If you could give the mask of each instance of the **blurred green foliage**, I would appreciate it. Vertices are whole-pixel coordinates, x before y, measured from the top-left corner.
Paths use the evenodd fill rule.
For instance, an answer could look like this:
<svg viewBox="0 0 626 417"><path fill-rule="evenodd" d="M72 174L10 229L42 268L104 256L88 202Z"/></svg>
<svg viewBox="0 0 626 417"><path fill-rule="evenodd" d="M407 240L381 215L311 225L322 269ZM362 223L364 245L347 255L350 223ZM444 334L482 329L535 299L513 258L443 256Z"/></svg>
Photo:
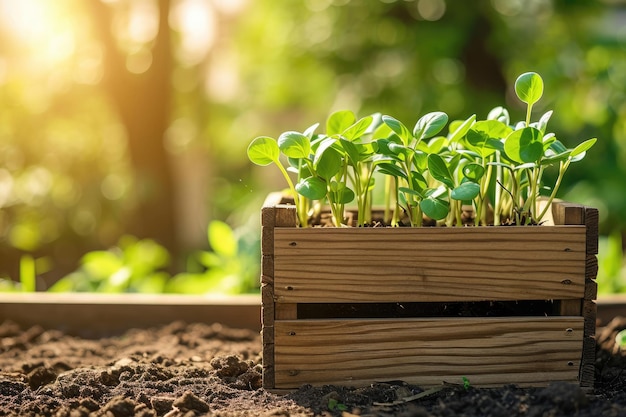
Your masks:
<svg viewBox="0 0 626 417"><path fill-rule="evenodd" d="M301 130L335 110L347 108L362 116L379 110L405 121L430 111L445 110L452 119L465 119L474 113L483 118L492 107L502 104L511 110L513 119L522 119L524 110L515 100L512 83L516 75L531 70L543 75L547 99L534 109L538 115L549 108L556 112L550 127L567 147L593 136L599 139L592 153L566 177L560 197L600 208L601 234L615 236L626 231L626 16L622 2L570 0L481 0L469 2L446 0L307 0L239 1L75 0L0 0L0 53L0 256L16 263L3 262L0 275L18 280L24 254L35 259L39 288L48 288L54 271L74 271L79 254L110 247L124 235L138 199L152 191L152 184L132 175L134 162L129 157L127 130L105 90L108 51L98 37L91 2L104 4L112 13L111 27L119 50L124 51L128 70L139 77L143 67L158 64L149 60L156 13L170 13L172 84L159 87L171 89L171 122L163 138L154 137L154 146L165 146L175 171L176 207L200 212L191 228L178 230L179 237L196 233L196 249L181 246L170 251L169 276L185 270L191 277L220 262L223 270L233 269L231 251L212 248L219 260L198 255L210 246L201 237L208 220L220 219L236 226L249 224L267 193L283 187L280 179L250 165L244 153L250 139L261 134L276 136L284 130ZM109 268L121 264L132 277L134 269L120 252L143 244L122 239L112 257L99 252ZM246 240L237 253L258 259L255 245ZM160 282L158 261L146 269ZM258 237L258 228L248 233Z"/></svg>
<svg viewBox="0 0 626 417"><path fill-rule="evenodd" d="M259 259L259 238L249 228L243 227L234 230L226 223L214 219L208 226L208 238L211 250L198 250L189 257L188 271L179 273L173 276L165 270L170 263L170 255L166 249L151 239L140 239L130 236L123 236L116 246L109 249L88 252L81 259L79 268L56 282L46 291L53 292L143 293L212 294L238 294L258 291ZM0 278L0 291L35 292L36 261L30 256L26 255L21 259L20 278L19 283L5 278Z"/></svg>

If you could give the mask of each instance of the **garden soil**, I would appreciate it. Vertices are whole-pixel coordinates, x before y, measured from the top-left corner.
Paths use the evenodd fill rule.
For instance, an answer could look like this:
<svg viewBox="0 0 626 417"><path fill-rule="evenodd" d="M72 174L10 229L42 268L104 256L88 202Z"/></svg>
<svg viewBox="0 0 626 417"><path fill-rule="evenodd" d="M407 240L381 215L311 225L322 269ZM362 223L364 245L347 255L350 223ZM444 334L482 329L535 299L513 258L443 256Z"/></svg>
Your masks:
<svg viewBox="0 0 626 417"><path fill-rule="evenodd" d="M568 416L626 416L626 355L614 346L615 333L626 327L626 318L617 318L597 332L598 351L596 369L596 384L593 390L584 393L576 384L555 383L543 388L519 388L512 385L491 389L483 389L443 384L438 391L426 390L398 381L381 382L364 388L330 386L318 387L304 386L285 397L273 394L261 389L261 342L258 334L247 330L225 328L217 323L213 325L176 323L153 329L134 329L120 335L97 339L81 338L37 327L22 329L10 322L3 323L0 328L0 416L57 416L62 417L103 416L110 417L143 416L191 417L196 416L462 416L526 416L539 417Z"/></svg>

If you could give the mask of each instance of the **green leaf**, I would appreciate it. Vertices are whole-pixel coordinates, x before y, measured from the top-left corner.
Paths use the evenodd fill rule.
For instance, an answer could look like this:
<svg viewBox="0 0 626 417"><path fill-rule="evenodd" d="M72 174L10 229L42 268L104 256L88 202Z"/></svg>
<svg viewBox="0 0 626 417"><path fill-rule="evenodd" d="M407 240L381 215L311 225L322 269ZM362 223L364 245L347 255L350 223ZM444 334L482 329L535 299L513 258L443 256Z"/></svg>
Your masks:
<svg viewBox="0 0 626 417"><path fill-rule="evenodd" d="M591 148L597 141L597 138L593 138L585 141L576 146L571 152L570 157L573 158L585 152Z"/></svg>
<svg viewBox="0 0 626 417"><path fill-rule="evenodd" d="M309 177L301 179L296 185L295 188L298 193L303 196L311 200L321 200L326 196L327 192L326 183L323 179L316 177Z"/></svg>
<svg viewBox="0 0 626 417"><path fill-rule="evenodd" d="M436 154L429 154L428 157L428 168L431 176L437 180L441 182L450 188L454 188L454 181L451 173L446 163L440 155Z"/></svg>
<svg viewBox="0 0 626 417"><path fill-rule="evenodd" d="M341 110L333 113L328 117L326 124L326 134L329 136L342 134L342 133L356 122L356 118L353 112L349 110Z"/></svg>
<svg viewBox="0 0 626 417"><path fill-rule="evenodd" d="M402 178L407 179L407 175L401 168L396 165L392 163L386 162L382 162L376 164L378 171L384 174L392 176L396 178Z"/></svg>
<svg viewBox="0 0 626 417"><path fill-rule="evenodd" d="M480 190L480 185L474 182L465 182L460 185L452 190L450 195L452 199L465 201L474 199L479 194Z"/></svg>
<svg viewBox="0 0 626 417"><path fill-rule="evenodd" d="M344 139L340 139L341 146L346 153L349 161L352 166L356 166L358 162L362 161L362 155L358 147L354 143Z"/></svg>
<svg viewBox="0 0 626 417"><path fill-rule="evenodd" d="M316 123L312 125L303 132L304 135L310 138L312 138L316 129L318 128L320 123Z"/></svg>
<svg viewBox="0 0 626 417"><path fill-rule="evenodd" d="M293 131L289 131L281 134L278 139L278 146L282 153L291 158L309 158L311 151L310 138L301 133Z"/></svg>
<svg viewBox="0 0 626 417"><path fill-rule="evenodd" d="M474 163L469 163L463 167L462 172L464 177L473 182L479 182L485 173L485 169L482 165Z"/></svg>
<svg viewBox="0 0 626 417"><path fill-rule="evenodd" d="M212 250L217 254L226 257L232 258L236 256L238 251L238 243L232 228L224 222L218 220L214 220L209 223L208 230L208 240Z"/></svg>
<svg viewBox="0 0 626 417"><path fill-rule="evenodd" d="M250 161L257 165L266 166L279 160L280 150L275 139L266 136L262 136L254 139L247 148L247 153Z"/></svg>
<svg viewBox="0 0 626 417"><path fill-rule="evenodd" d="M432 137L440 132L444 128L448 121L448 117L446 113L442 112L431 112L421 117L417 122L413 130L413 135L418 141Z"/></svg>
<svg viewBox="0 0 626 417"><path fill-rule="evenodd" d="M345 204L349 203L354 200L355 194L353 190L348 187L343 183L333 181L330 185L330 190L328 194L329 200L334 203L341 204Z"/></svg>
<svg viewBox="0 0 626 417"><path fill-rule="evenodd" d="M532 106L535 103L540 99L543 93L543 87L544 89L543 81L540 75L534 72L528 72L520 75L515 82L515 91L519 99L523 102Z"/></svg>
<svg viewBox="0 0 626 417"><path fill-rule="evenodd" d="M342 132L342 136L349 140L354 140L361 137L367 132L373 121L373 116L366 116L355 123Z"/></svg>
<svg viewBox="0 0 626 417"><path fill-rule="evenodd" d="M543 114L539 121L538 121L536 126L544 135L549 121L553 113L552 109Z"/></svg>
<svg viewBox="0 0 626 417"><path fill-rule="evenodd" d="M316 163L315 168L318 175L328 181L330 179L336 175L341 169L343 165L343 159L341 153L332 147L326 147L318 158L318 153L316 153Z"/></svg>
<svg viewBox="0 0 626 417"><path fill-rule="evenodd" d="M506 139L504 145L504 149L507 157L512 160L519 163L532 162L537 162L541 159L543 152L542 133L538 129L531 127L526 127L512 132Z"/></svg>
<svg viewBox="0 0 626 417"><path fill-rule="evenodd" d="M403 144L407 147L412 138L411 134L407 127L398 120L390 116L384 115L383 114L382 119L383 123L388 126L391 130L399 136Z"/></svg>
<svg viewBox="0 0 626 417"><path fill-rule="evenodd" d="M510 118L508 110L504 107L498 106L491 110L488 114L487 119L490 120L495 120L504 123L505 125L509 125L510 123Z"/></svg>
<svg viewBox="0 0 626 417"><path fill-rule="evenodd" d="M465 136L476 120L476 115L474 114L464 121L456 121L450 124L450 129L452 130L454 126L454 131L450 134L449 142L452 143L458 142Z"/></svg>
<svg viewBox="0 0 626 417"><path fill-rule="evenodd" d="M421 198L422 196L419 192L413 189L406 187L399 187L398 190L403 193L415 196Z"/></svg>
<svg viewBox="0 0 626 417"><path fill-rule="evenodd" d="M501 139L506 137L511 133L512 129L508 126L501 122L496 120L477 121L468 131L466 137L466 144L469 149L475 151L483 158L488 157L501 148Z"/></svg>
<svg viewBox="0 0 626 417"><path fill-rule="evenodd" d="M425 214L432 219L437 220L441 220L447 216L450 208L449 203L445 200L433 197L429 197L424 199L420 202L420 207Z"/></svg>

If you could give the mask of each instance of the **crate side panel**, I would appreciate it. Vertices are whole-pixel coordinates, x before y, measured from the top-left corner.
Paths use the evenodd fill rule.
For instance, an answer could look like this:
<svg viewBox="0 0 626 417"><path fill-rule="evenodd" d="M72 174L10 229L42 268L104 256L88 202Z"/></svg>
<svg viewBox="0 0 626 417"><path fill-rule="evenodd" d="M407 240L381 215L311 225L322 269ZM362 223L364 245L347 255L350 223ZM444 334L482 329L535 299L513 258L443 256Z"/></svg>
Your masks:
<svg viewBox="0 0 626 417"><path fill-rule="evenodd" d="M303 384L338 384L362 386L378 381L398 379L423 386L440 385L443 381L460 383L463 377L467 377L474 386L487 386L514 383L522 385L545 385L552 381L577 381L581 357L583 330L583 321L581 317L493 318L373 320L307 320L277 321L275 331L275 388L295 388Z"/></svg>
<svg viewBox="0 0 626 417"><path fill-rule="evenodd" d="M327 228L321 229L274 229L275 256L274 261L276 302L391 302L559 299L583 298L585 286L585 226L556 226L549 227L507 228L454 228L390 229Z"/></svg>

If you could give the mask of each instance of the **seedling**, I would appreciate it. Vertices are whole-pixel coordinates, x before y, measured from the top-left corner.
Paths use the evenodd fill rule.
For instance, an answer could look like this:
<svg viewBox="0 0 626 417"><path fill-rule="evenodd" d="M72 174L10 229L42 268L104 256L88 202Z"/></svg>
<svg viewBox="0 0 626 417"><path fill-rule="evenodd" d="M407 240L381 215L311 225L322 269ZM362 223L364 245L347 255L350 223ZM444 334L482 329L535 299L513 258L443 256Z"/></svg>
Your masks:
<svg viewBox="0 0 626 417"><path fill-rule="evenodd" d="M374 171L385 175L385 221L392 226L400 226L400 214L405 214L411 226L421 226L425 217L450 226L463 224L462 213L464 205L471 205L474 212L474 225L509 224L521 225L540 224L559 189L565 173L572 162L580 161L597 140L592 138L570 149L564 146L546 127L553 113L549 111L532 123L532 108L543 96L544 84L539 74L528 72L519 76L515 84L516 95L526 106L525 120L512 124L507 109L495 107L484 120L476 120L475 114L463 121L454 121L449 124L447 137L439 135L449 122L447 114L440 111L430 112L419 118L411 131L394 116L368 116L358 120L352 112L343 110L331 114L326 123L326 133L314 134L319 124L315 124L302 133L291 131L281 134L277 141L267 136L256 137L248 147L248 156L253 163L260 165L276 164L285 178L295 203L300 225L306 228L312 208L328 203L335 226L344 226L344 210L346 205L356 200L359 227L371 222L371 197L375 182ZM558 175L554 185L550 187L543 183L544 170L552 166L558 167ZM547 203L541 208L538 201L544 188L548 190ZM290 164L287 169L280 160L281 155ZM288 171L296 174L295 186Z"/></svg>

